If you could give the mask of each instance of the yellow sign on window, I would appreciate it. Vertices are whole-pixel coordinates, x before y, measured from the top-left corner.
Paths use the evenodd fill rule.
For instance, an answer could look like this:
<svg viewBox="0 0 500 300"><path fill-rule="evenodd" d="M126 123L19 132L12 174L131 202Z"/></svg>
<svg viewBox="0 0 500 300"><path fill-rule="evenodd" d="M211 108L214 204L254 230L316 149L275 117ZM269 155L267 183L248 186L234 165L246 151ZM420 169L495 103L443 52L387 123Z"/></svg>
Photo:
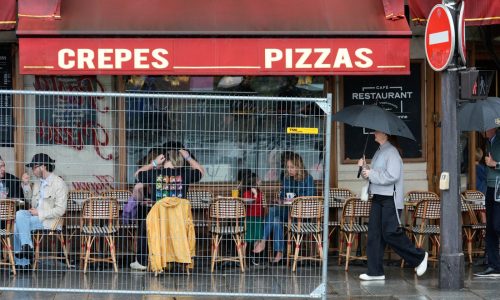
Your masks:
<svg viewBox="0 0 500 300"><path fill-rule="evenodd" d="M317 128L312 128L294 127L288 127L287 129L287 133L290 134L313 134L317 135L319 133L319 129Z"/></svg>

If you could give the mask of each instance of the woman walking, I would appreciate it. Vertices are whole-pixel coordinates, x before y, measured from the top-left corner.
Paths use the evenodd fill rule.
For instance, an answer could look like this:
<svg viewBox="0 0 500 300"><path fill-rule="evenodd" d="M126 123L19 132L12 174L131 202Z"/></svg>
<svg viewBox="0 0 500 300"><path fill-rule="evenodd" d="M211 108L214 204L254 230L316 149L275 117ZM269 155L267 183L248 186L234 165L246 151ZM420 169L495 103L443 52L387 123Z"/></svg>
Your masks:
<svg viewBox="0 0 500 300"><path fill-rule="evenodd" d="M373 156L371 168L366 165L364 158L358 160L358 166L363 167L362 176L370 181L369 190L373 196L368 227L367 257L368 263L368 272L359 276L360 280L385 280L383 265L384 248L387 244L401 257L409 264L415 266L415 270L418 276L423 275L427 268L428 253L421 249L415 247L400 227L400 211L403 207L403 163L399 152L395 145L395 138L379 131L374 131L375 141L381 145ZM392 144L389 140L393 140Z"/></svg>

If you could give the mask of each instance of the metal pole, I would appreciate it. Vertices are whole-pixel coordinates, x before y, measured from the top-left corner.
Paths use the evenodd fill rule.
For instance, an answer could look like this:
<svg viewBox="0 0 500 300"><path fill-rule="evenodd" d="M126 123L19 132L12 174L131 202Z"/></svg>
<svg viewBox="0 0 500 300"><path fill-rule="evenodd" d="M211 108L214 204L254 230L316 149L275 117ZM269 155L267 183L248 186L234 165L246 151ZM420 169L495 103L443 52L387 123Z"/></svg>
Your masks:
<svg viewBox="0 0 500 300"><path fill-rule="evenodd" d="M441 140L442 148L442 172L449 172L449 190L442 190L440 230L441 234L441 250L439 274L439 287L442 289L458 290L464 287L464 258L462 248L461 228L462 230L461 218L460 183L460 174L458 148L457 103L459 86L458 81L458 71L448 71L441 72L442 112L442 136ZM455 28L457 28L458 11L456 1L449 1L445 4L449 7L454 20ZM457 49L455 53L453 60L455 66L457 66Z"/></svg>
<svg viewBox="0 0 500 300"><path fill-rule="evenodd" d="M325 173L323 190L324 204L324 213L323 236L323 249L322 280L322 284L324 288L322 299L326 300L328 291L327 292L328 286L327 282L328 270L328 257L329 239L328 235L329 205L330 175L331 142L332 128L332 94L328 92L327 97L327 111L325 111L326 115L326 142L325 140L326 147L325 152L324 171Z"/></svg>

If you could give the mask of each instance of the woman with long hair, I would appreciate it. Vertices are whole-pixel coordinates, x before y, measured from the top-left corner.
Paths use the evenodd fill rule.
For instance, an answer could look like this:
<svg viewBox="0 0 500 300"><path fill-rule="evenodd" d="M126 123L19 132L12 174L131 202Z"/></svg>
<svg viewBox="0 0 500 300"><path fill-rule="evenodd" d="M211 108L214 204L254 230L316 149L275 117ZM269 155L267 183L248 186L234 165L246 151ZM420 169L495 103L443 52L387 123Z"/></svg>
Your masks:
<svg viewBox="0 0 500 300"><path fill-rule="evenodd" d="M316 195L316 188L312 177L306 171L302 158L297 154L292 152L288 152L285 161L285 169L280 192L280 200L284 200L287 194L291 194L295 197L304 196L312 196ZM270 208L268 214L265 218L265 221L262 238L255 245L253 252L258 253L264 251L266 244L272 233L274 238L273 245L273 249L275 253L275 257L270 264L278 264L282 260L285 243L284 238L284 224L288 219L289 206L277 204Z"/></svg>
<svg viewBox="0 0 500 300"><path fill-rule="evenodd" d="M203 167L191 156L189 152L183 149L171 149L166 149L165 154L160 154L148 164L144 165L137 171L135 175L139 183L150 186L152 204L165 197L171 197L186 198L187 192L190 184L200 181L204 173ZM137 260L130 264L131 269L143 271L147 269L148 259L148 253L146 219L151 207L146 203L140 203L138 211L138 237Z"/></svg>

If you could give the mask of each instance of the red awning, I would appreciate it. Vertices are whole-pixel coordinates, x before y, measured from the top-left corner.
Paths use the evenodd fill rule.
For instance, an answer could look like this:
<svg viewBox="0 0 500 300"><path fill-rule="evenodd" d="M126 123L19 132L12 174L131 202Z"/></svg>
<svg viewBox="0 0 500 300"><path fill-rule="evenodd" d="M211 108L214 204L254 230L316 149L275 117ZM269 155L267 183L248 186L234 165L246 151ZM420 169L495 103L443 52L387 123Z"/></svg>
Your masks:
<svg viewBox="0 0 500 300"><path fill-rule="evenodd" d="M60 4L61 0L20 0L18 4L18 15L20 19L26 18L35 19L47 20L48 19L60 19Z"/></svg>
<svg viewBox="0 0 500 300"><path fill-rule="evenodd" d="M219 0L215 1L199 0L150 0L146 1L128 0L65 0L60 3L61 20L50 22L41 18L20 18L17 33L21 35L70 35L75 36L90 35L107 36L111 35L130 36L138 35L155 36L279 36L283 35L294 36L410 36L411 32L405 18L394 21L386 19L382 0L358 0L354 1L336 0ZM46 6L47 10L37 10L32 13L52 15L56 0L19 0L20 13L25 4L39 2L41 7ZM396 3L397 0L383 0Z"/></svg>
<svg viewBox="0 0 500 300"><path fill-rule="evenodd" d="M467 26L478 25L476 26L485 25L500 24L500 0L470 0L465 2L465 25ZM409 0L408 3L410 7L410 14L413 21L418 22L425 22L432 8L437 4L441 4L442 0Z"/></svg>
<svg viewBox="0 0 500 300"><path fill-rule="evenodd" d="M391 20L396 20L400 19L405 18L404 11L404 0L382 0L383 2L385 14L386 19Z"/></svg>
<svg viewBox="0 0 500 300"><path fill-rule="evenodd" d="M0 0L0 30L11 30L15 28L16 22L16 0Z"/></svg>

